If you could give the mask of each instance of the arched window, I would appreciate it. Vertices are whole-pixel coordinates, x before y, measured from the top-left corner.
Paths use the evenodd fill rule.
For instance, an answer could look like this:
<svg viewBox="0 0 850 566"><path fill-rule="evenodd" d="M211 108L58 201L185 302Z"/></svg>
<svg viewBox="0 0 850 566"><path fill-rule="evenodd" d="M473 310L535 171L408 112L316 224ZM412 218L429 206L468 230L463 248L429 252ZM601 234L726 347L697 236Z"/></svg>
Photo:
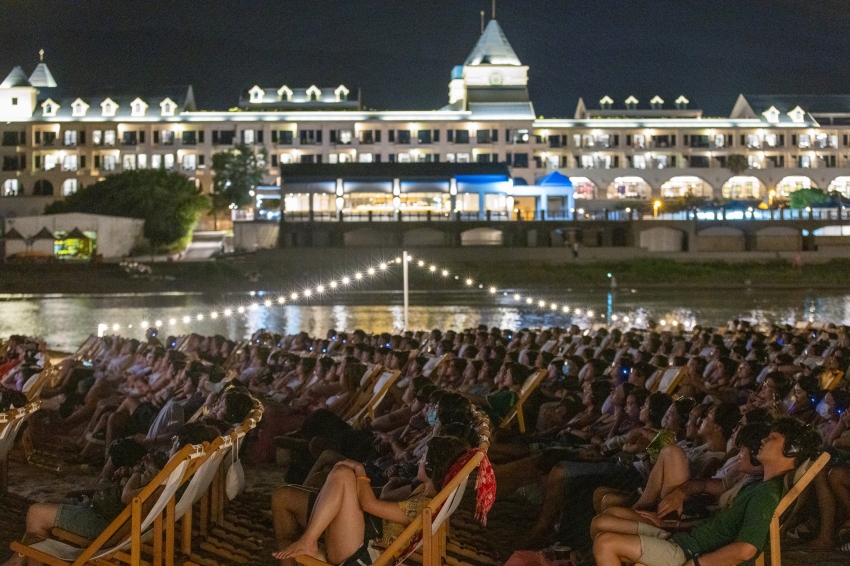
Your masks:
<svg viewBox="0 0 850 566"><path fill-rule="evenodd" d="M54 188L51 182L46 180L40 180L35 183L33 190L33 194L36 196L53 196L54 192Z"/></svg>

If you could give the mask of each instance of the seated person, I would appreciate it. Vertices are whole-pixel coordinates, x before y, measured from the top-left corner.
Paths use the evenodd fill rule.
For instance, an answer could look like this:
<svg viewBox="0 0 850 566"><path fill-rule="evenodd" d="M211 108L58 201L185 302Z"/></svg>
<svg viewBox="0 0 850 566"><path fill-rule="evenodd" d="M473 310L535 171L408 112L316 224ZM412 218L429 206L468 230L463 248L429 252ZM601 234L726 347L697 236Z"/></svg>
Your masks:
<svg viewBox="0 0 850 566"><path fill-rule="evenodd" d="M285 565L295 565L295 557L302 555L317 557L319 538L323 535L330 564L370 564L379 552L370 544L373 539L388 546L412 520L416 518L443 486L447 474L453 465L468 449L468 445L456 438L435 437L429 441L426 455L420 460L417 477L422 483L406 500L399 502L384 501L376 498L362 464L348 460L337 463L319 493L298 486L285 486L275 491L272 497L272 509L277 546L282 549L273 555Z"/></svg>
<svg viewBox="0 0 850 566"><path fill-rule="evenodd" d="M772 426L772 433L763 441L757 456L764 469L764 480L751 485L740 493L729 507L689 532L672 533L664 529L665 523L657 513L640 512L616 508L595 518L591 527L591 535L594 539L593 552L597 566L619 566L624 562L632 563L639 562L647 566L711 566L717 564L737 564L754 558L768 542L770 520L784 492L784 475L813 455L820 443L813 431L797 421L790 419L781 419Z"/></svg>

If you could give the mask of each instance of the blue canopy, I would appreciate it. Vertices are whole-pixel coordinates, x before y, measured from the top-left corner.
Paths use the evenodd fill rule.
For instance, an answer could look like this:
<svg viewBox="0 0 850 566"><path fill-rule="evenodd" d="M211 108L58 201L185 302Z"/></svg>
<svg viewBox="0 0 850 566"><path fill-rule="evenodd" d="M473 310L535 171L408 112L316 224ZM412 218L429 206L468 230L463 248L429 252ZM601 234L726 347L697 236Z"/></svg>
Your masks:
<svg viewBox="0 0 850 566"><path fill-rule="evenodd" d="M569 178L558 172L554 171L541 179L537 182L537 186L546 187L544 186L561 187L572 187L573 185Z"/></svg>

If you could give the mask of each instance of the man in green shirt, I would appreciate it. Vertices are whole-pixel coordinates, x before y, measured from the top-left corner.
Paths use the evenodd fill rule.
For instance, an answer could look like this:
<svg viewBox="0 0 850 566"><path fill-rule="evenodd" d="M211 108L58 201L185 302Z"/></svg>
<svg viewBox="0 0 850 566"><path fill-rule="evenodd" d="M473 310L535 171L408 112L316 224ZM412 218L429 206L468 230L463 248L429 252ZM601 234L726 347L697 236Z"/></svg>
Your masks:
<svg viewBox="0 0 850 566"><path fill-rule="evenodd" d="M737 496L732 505L690 531L673 534L660 528L664 525L661 517L650 513L641 513L642 521L627 519L628 513L603 515L594 520L591 532L594 537L593 551L597 566L619 566L623 563L640 563L646 566L731 566L754 558L766 545L773 513L784 494L783 481L785 473L793 470L808 458L814 456L821 442L810 428L798 421L787 418L778 420L772 427L770 435L763 440L758 456L764 470L764 480L744 490Z"/></svg>

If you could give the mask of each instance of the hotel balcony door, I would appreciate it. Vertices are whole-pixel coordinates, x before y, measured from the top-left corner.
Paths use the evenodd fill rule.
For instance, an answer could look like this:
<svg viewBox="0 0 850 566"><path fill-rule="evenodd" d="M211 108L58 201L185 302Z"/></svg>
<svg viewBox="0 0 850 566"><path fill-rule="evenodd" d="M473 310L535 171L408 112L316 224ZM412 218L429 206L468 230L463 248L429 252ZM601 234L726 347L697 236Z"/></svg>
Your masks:
<svg viewBox="0 0 850 566"><path fill-rule="evenodd" d="M537 210L537 201L538 197L532 196L519 196L514 198L514 218L518 212L523 220L532 220L536 218Z"/></svg>

